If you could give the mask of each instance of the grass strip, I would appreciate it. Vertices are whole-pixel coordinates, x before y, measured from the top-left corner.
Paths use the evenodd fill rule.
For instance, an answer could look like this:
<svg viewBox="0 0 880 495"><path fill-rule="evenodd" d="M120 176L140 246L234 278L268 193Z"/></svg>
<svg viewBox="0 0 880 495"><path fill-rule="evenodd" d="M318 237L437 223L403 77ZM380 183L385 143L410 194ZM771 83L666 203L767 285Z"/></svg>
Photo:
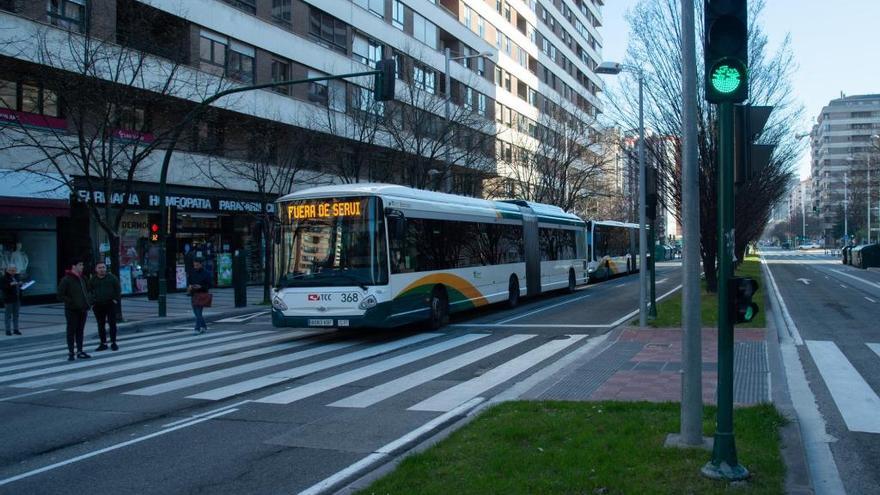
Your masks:
<svg viewBox="0 0 880 495"><path fill-rule="evenodd" d="M759 312L751 322L738 324L737 328L766 328L765 297L766 292L763 286L759 258L748 255L736 270L736 276L753 278L758 281L759 287L752 300L759 306ZM681 327L682 301L682 293L680 289L679 291L658 303L657 310L658 316L653 321L649 321L649 325L656 328ZM701 281L701 318L703 327L713 327L717 326L718 313L717 294L706 292L706 282Z"/></svg>
<svg viewBox="0 0 880 495"><path fill-rule="evenodd" d="M698 449L675 449L663 447L666 434L679 430L679 407L678 403L529 401L504 403L484 411L478 418L428 450L408 457L391 473L359 493L366 494L637 494L728 494L732 488L730 483L709 480L700 475L700 469L710 458L710 452ZM752 473L749 481L736 484L735 493L780 494L783 490L785 468L780 454L778 430L786 421L771 404L736 409L734 419L739 460ZM706 406L704 410L703 431L707 437L713 433L715 408Z"/></svg>

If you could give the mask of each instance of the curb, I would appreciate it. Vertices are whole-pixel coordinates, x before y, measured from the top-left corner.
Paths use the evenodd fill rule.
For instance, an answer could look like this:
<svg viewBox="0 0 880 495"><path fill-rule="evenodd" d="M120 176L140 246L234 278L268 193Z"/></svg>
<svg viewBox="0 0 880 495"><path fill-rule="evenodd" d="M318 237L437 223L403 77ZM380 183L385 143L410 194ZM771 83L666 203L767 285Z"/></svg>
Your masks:
<svg viewBox="0 0 880 495"><path fill-rule="evenodd" d="M814 491L799 420L791 400L781 356L781 350L778 338L779 332L786 328L783 321L779 324L782 317L776 309L777 302L767 290L764 308L767 314L767 329L765 340L772 387L771 392L771 400L779 412L788 420L788 424L780 428L781 453L786 469L784 484L786 493L794 495L812 495ZM762 282L768 287L767 267L765 263L761 263Z"/></svg>

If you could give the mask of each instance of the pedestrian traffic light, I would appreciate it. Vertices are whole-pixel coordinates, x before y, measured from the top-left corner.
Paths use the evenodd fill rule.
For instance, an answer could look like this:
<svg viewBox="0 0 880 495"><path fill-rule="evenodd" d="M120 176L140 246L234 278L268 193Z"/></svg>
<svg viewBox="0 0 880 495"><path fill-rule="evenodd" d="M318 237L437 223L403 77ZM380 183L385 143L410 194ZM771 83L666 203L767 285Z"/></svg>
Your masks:
<svg viewBox="0 0 880 495"><path fill-rule="evenodd" d="M392 59L384 59L376 62L376 69L380 72L375 76L374 83L374 99L377 101L390 101L394 99L395 92L396 72L396 62Z"/></svg>
<svg viewBox="0 0 880 495"><path fill-rule="evenodd" d="M750 179L758 176L770 163L775 145L759 144L752 143L762 132L774 107L770 106L736 105L734 115L734 183L740 185Z"/></svg>
<svg viewBox="0 0 880 495"><path fill-rule="evenodd" d="M743 323L751 321L758 314L758 305L751 301L758 288L758 283L754 279L741 277L731 277L729 280L729 294L730 308L729 315L731 320L731 324Z"/></svg>
<svg viewBox="0 0 880 495"><path fill-rule="evenodd" d="M159 232L160 228L159 224L155 223L152 223L150 227L150 241L153 242L158 242L159 240Z"/></svg>
<svg viewBox="0 0 880 495"><path fill-rule="evenodd" d="M704 51L706 100L712 103L743 102L748 98L748 35L747 0L704 0Z"/></svg>

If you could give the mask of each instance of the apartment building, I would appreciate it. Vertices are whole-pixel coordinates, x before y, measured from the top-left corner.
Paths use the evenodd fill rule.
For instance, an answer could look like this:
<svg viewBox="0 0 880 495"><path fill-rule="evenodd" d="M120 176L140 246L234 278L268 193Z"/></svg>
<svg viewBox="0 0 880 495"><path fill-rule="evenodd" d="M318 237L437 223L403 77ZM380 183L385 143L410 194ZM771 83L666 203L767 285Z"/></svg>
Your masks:
<svg viewBox="0 0 880 495"><path fill-rule="evenodd" d="M172 130L212 91L239 86L371 70L379 59L395 59L398 102L386 104L372 100L372 77L355 78L271 88L220 100L181 133L169 169L169 193L175 197L176 220L166 242L172 271L194 248L219 262L234 249L247 248L256 254L262 240L251 214L263 205L266 191L236 173L212 175L216 169L246 168L252 161L281 161L284 154L302 169L283 192L321 182L379 180L481 195L481 183L504 172L528 141L541 141L553 133L548 116L570 115L591 120L602 110L597 96L602 85L594 70L601 60L601 0L0 0L0 134L15 127L36 143L40 132L63 143L87 125L69 110L87 81L101 94L119 92L114 102L93 105L106 110L108 123L102 135L139 150L156 141L156 151L142 158L135 180L122 181L104 192L82 167L49 162L38 146L7 148L0 154L0 170L6 169L0 190L0 241L8 252L23 244L40 263L31 267L49 292L67 254L89 252L93 258L103 257L111 247L86 210L85 201L127 207L123 215L119 264L128 266L127 293L145 292L148 267L156 265L149 230L159 215L155 207L159 164ZM83 40L101 46L104 67L100 62L83 72ZM252 282L261 279L260 257L252 261ZM126 59L127 69L114 72L109 61ZM131 53L142 53L137 72L131 68ZM429 145L444 139L451 142L443 147ZM131 184L131 191L119 191L123 183Z"/></svg>
<svg viewBox="0 0 880 495"><path fill-rule="evenodd" d="M830 236L833 232L843 234L842 224L846 223L849 235L866 227L868 179L872 176L875 184L880 174L880 107L880 94L842 96L829 102L822 110L811 132L811 150L812 206L819 214L823 231ZM844 214L844 199L848 201L846 212L848 219L841 218ZM877 193L873 192L871 204L876 204ZM875 225L880 217L872 216Z"/></svg>

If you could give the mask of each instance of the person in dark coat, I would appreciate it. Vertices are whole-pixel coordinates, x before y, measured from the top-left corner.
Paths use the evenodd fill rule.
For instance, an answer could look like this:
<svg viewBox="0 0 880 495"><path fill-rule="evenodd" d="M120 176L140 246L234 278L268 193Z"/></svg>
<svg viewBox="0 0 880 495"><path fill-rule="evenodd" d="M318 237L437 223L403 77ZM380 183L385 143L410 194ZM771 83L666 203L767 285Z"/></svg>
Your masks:
<svg viewBox="0 0 880 495"><path fill-rule="evenodd" d="M89 306L88 293L85 280L83 280L83 274L84 262L75 260L70 262L64 276L59 283L57 291L58 298L64 303L65 311L67 344L69 352L68 361L74 361L74 343L76 343L76 356L80 359L87 359L91 357L83 349L84 332Z"/></svg>
<svg viewBox="0 0 880 495"><path fill-rule="evenodd" d="M212 278L210 273L203 268L202 259L196 257L193 261L193 269L187 280L187 292L191 295L202 292L208 292L212 285ZM195 317L195 325L194 329L195 333L203 333L207 331L207 327L202 314L204 307L193 304L192 306Z"/></svg>
<svg viewBox="0 0 880 495"><path fill-rule="evenodd" d="M109 322L110 334L110 349L117 352L118 346L116 341L117 333L116 307L121 297L121 287L119 279L107 270L107 266L102 260L95 264L95 274L88 280L87 287L91 299L93 312L97 321L100 344L95 350L103 351L108 349L107 342L106 326Z"/></svg>
<svg viewBox="0 0 880 495"><path fill-rule="evenodd" d="M5 332L7 336L16 335L21 335L19 328L19 314L21 299L21 281L17 271L16 265L11 264L7 266L0 283L0 290L2 290L3 301L5 305Z"/></svg>

